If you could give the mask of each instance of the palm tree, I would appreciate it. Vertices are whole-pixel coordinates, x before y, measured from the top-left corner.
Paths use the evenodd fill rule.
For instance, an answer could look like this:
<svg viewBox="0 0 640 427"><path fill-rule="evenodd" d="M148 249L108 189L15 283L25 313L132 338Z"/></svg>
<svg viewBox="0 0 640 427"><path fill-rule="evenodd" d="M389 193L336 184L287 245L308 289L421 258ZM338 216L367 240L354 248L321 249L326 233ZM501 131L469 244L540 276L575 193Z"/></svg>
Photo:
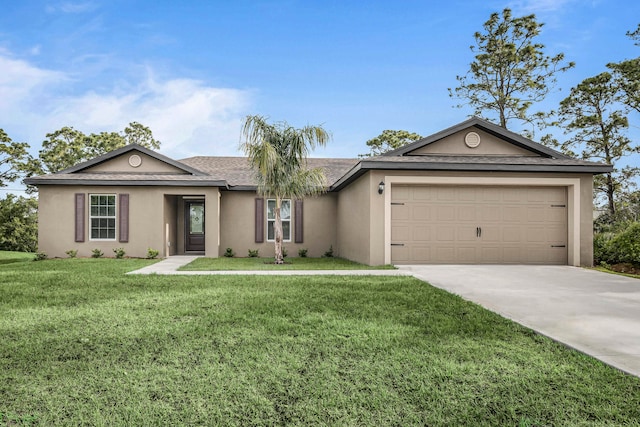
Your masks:
<svg viewBox="0 0 640 427"><path fill-rule="evenodd" d="M258 195L275 198L275 217L274 226L275 248L275 264L284 264L282 248L283 234L281 212L282 200L287 199L300 199L307 196L319 194L325 191L326 179L322 169L318 168L308 168L306 159L309 152L317 146L325 146L331 137L329 133L320 126L306 126L298 130L284 121L269 125L265 117L257 115L246 116L242 131L245 140L240 147L248 158L257 175L258 181Z"/></svg>

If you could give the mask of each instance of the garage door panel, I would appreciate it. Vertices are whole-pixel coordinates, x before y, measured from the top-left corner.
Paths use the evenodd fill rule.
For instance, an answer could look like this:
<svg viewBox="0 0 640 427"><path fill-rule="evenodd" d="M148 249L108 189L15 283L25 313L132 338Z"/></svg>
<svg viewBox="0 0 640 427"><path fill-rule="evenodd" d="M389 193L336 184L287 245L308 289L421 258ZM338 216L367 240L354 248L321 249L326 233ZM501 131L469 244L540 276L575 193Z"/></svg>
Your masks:
<svg viewBox="0 0 640 427"><path fill-rule="evenodd" d="M408 238L415 242L428 241L432 241L432 231L431 233L432 227L430 226L414 226L412 236Z"/></svg>
<svg viewBox="0 0 640 427"><path fill-rule="evenodd" d="M456 228L450 225L444 225L437 228L435 241L440 242L451 242L455 241L456 232Z"/></svg>
<svg viewBox="0 0 640 427"><path fill-rule="evenodd" d="M442 221L451 221L455 219L455 206L447 205L443 205L445 206L437 206L435 207L437 214L436 212L436 217L437 221L441 222Z"/></svg>
<svg viewBox="0 0 640 427"><path fill-rule="evenodd" d="M525 208L521 206L506 205L508 206L502 206L501 209L502 213L502 217L505 222L514 222L518 223L522 221L523 216L525 213Z"/></svg>
<svg viewBox="0 0 640 427"><path fill-rule="evenodd" d="M462 205L457 207L457 215L456 217L458 221L467 222L472 221L476 221L477 214L477 210L475 206L471 205Z"/></svg>
<svg viewBox="0 0 640 427"><path fill-rule="evenodd" d="M392 242L406 245L392 247L392 262L401 263L510 263L567 264L567 188L529 187L440 186L409 185L397 186L393 185L391 197L393 201L398 200L395 190L400 189L399 195L408 197L402 202L407 209L392 209Z"/></svg>
<svg viewBox="0 0 640 427"><path fill-rule="evenodd" d="M432 218L431 211L431 206L422 205L418 205L413 207L411 214L411 218L414 220L423 221L427 221L431 219Z"/></svg>
<svg viewBox="0 0 640 427"><path fill-rule="evenodd" d="M459 246L456 250L456 258L459 263L467 264L468 263L476 263L477 253L476 255L477 248L474 246Z"/></svg>
<svg viewBox="0 0 640 427"><path fill-rule="evenodd" d="M413 228L406 224L404 225L396 225L392 226L391 233L391 237L392 241L397 241L402 242L411 240L411 229Z"/></svg>
<svg viewBox="0 0 640 427"><path fill-rule="evenodd" d="M464 225L462 225L457 228L457 241L462 242L475 242L477 239L477 227Z"/></svg>
<svg viewBox="0 0 640 427"><path fill-rule="evenodd" d="M405 205L392 205L391 208L391 217L392 221L395 220L408 220L410 217L409 212L410 214L409 207Z"/></svg>
<svg viewBox="0 0 640 427"><path fill-rule="evenodd" d="M497 226L484 226L480 228L480 237L482 242L500 242L502 239L501 227ZM478 240L478 238L475 239Z"/></svg>
<svg viewBox="0 0 640 427"><path fill-rule="evenodd" d="M410 262L413 260L410 256L410 248L402 246L397 246L391 245L391 254L393 262L403 263L404 262Z"/></svg>

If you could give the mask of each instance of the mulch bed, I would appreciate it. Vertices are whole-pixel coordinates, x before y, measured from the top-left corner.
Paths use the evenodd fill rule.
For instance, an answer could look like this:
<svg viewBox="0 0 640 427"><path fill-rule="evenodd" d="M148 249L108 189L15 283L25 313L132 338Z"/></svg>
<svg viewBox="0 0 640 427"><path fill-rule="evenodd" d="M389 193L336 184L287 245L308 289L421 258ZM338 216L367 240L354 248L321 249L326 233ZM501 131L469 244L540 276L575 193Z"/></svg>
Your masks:
<svg viewBox="0 0 640 427"><path fill-rule="evenodd" d="M611 270L621 273L640 275L640 265L636 265L628 263L621 263L617 264L614 264L607 267Z"/></svg>

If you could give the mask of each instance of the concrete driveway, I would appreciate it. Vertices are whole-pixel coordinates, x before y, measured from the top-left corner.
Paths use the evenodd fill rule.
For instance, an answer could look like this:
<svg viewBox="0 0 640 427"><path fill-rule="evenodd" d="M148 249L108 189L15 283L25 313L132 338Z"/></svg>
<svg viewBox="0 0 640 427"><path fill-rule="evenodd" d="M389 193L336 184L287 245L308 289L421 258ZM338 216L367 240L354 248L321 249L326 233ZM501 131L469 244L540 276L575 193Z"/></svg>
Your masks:
<svg viewBox="0 0 640 427"><path fill-rule="evenodd" d="M640 376L640 280L580 268L564 266L447 265L436 265L420 266L400 266L413 273L416 277L480 305L554 339L633 375Z"/></svg>

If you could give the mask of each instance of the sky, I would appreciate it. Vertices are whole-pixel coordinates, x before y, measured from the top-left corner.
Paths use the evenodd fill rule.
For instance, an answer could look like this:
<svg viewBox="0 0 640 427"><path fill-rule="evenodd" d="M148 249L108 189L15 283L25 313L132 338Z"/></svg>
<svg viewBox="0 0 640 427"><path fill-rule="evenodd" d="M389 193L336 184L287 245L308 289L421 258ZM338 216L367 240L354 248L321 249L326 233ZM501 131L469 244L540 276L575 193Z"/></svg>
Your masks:
<svg viewBox="0 0 640 427"><path fill-rule="evenodd" d="M473 112L470 108L454 108L458 101L450 98L447 89L457 86L456 75L465 75L473 58L473 35L493 13L510 7L516 17L533 13L544 26L538 40L550 56L562 52L576 67L559 76L556 88L536 109L551 110L581 81L606 70L606 64L640 56L640 49L624 34L640 24L640 3L636 0L484 0L414 1L274 0L270 1L220 0L25 0L4 2L0 16L0 127L15 141L29 143L35 156L47 134L68 125L88 134L104 131L122 131L129 122L137 121L149 127L162 143L161 153L176 159L197 155L238 155L242 120L251 113L267 116L272 122L285 121L295 126L322 125L333 137L327 147L314 151L314 157L354 157L368 151L365 142L387 129L404 129L426 136L463 121ZM630 136L640 132L640 117L631 117Z"/></svg>

